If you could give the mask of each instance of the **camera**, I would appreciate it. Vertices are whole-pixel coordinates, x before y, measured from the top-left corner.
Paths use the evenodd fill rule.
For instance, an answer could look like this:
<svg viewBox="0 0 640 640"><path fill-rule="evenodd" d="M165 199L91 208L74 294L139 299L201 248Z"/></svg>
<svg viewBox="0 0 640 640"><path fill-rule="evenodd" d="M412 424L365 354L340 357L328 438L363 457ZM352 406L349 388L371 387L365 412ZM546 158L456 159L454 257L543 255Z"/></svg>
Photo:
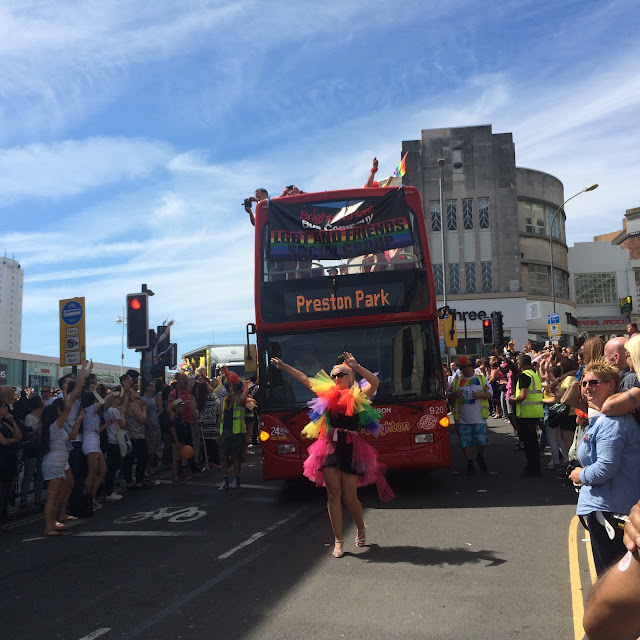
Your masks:
<svg viewBox="0 0 640 640"><path fill-rule="evenodd" d="M571 473L580 464L575 460L571 460L567 465L564 471L561 475L561 479L563 486L568 487L573 487L578 494L580 490L580 487L575 485L569 477Z"/></svg>
<svg viewBox="0 0 640 640"><path fill-rule="evenodd" d="M253 198L246 198L243 203L243 207L246 209L251 209L253 200L251 199Z"/></svg>

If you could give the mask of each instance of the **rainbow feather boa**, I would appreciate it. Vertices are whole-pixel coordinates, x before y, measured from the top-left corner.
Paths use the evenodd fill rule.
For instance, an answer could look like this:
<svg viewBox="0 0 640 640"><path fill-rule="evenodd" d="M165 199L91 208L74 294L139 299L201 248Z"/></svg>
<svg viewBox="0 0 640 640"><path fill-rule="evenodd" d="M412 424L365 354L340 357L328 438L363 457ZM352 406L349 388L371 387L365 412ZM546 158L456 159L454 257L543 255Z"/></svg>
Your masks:
<svg viewBox="0 0 640 640"><path fill-rule="evenodd" d="M309 414L310 421L302 431L302 435L311 439L328 437L331 431L330 413L341 413L349 416L358 415L360 427L377 438L380 434L380 426L379 421L381 417L377 410L372 406L370 398L364 393L359 385L355 384L347 389L340 390L335 383L323 369L314 377L309 379L311 390L318 396L307 403L311 410Z"/></svg>

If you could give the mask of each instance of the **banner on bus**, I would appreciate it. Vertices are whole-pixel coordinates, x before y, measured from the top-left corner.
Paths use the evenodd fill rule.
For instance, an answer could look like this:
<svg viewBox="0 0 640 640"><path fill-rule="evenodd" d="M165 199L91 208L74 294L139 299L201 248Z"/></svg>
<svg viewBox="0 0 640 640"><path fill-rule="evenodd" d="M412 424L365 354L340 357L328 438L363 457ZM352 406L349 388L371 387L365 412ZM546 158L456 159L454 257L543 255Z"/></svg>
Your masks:
<svg viewBox="0 0 640 640"><path fill-rule="evenodd" d="M350 202L290 203L285 200L269 202L269 224L268 255L271 260L289 260L293 261L331 259L339 260L413 245L404 188L400 188L378 198Z"/></svg>

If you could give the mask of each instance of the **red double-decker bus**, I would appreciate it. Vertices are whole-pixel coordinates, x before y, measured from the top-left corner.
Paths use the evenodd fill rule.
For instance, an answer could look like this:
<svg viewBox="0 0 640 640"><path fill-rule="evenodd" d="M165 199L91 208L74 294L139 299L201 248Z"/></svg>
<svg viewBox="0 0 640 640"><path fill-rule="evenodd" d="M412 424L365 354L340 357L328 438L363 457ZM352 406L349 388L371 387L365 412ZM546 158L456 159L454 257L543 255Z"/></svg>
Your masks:
<svg viewBox="0 0 640 640"><path fill-rule="evenodd" d="M311 391L268 363L276 356L312 377L322 369L329 372L341 353L348 350L368 369L378 373L381 383L372 402L381 414L381 437L366 436L380 452L380 459L390 468L432 469L451 466L433 279L419 193L412 187L349 190L303 194L259 202L256 213L256 322L261 398L260 421L263 444L263 476L265 480L299 477L311 440L301 437L301 431L308 422L307 403L312 397Z"/></svg>

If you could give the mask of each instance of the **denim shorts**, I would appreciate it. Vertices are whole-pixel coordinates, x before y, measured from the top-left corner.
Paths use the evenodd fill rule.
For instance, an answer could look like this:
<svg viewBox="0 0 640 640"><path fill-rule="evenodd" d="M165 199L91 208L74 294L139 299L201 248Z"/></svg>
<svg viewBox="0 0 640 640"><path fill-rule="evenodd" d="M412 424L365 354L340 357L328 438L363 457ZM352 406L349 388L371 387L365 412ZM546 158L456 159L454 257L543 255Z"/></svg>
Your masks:
<svg viewBox="0 0 640 640"><path fill-rule="evenodd" d="M485 446L487 443L487 438L486 423L477 423L475 424L457 424L456 427L459 439L459 446L462 448L466 448L476 446Z"/></svg>
<svg viewBox="0 0 640 640"><path fill-rule="evenodd" d="M65 477L65 471L70 468L69 463L63 464L43 464L42 469L43 479L46 481Z"/></svg>

